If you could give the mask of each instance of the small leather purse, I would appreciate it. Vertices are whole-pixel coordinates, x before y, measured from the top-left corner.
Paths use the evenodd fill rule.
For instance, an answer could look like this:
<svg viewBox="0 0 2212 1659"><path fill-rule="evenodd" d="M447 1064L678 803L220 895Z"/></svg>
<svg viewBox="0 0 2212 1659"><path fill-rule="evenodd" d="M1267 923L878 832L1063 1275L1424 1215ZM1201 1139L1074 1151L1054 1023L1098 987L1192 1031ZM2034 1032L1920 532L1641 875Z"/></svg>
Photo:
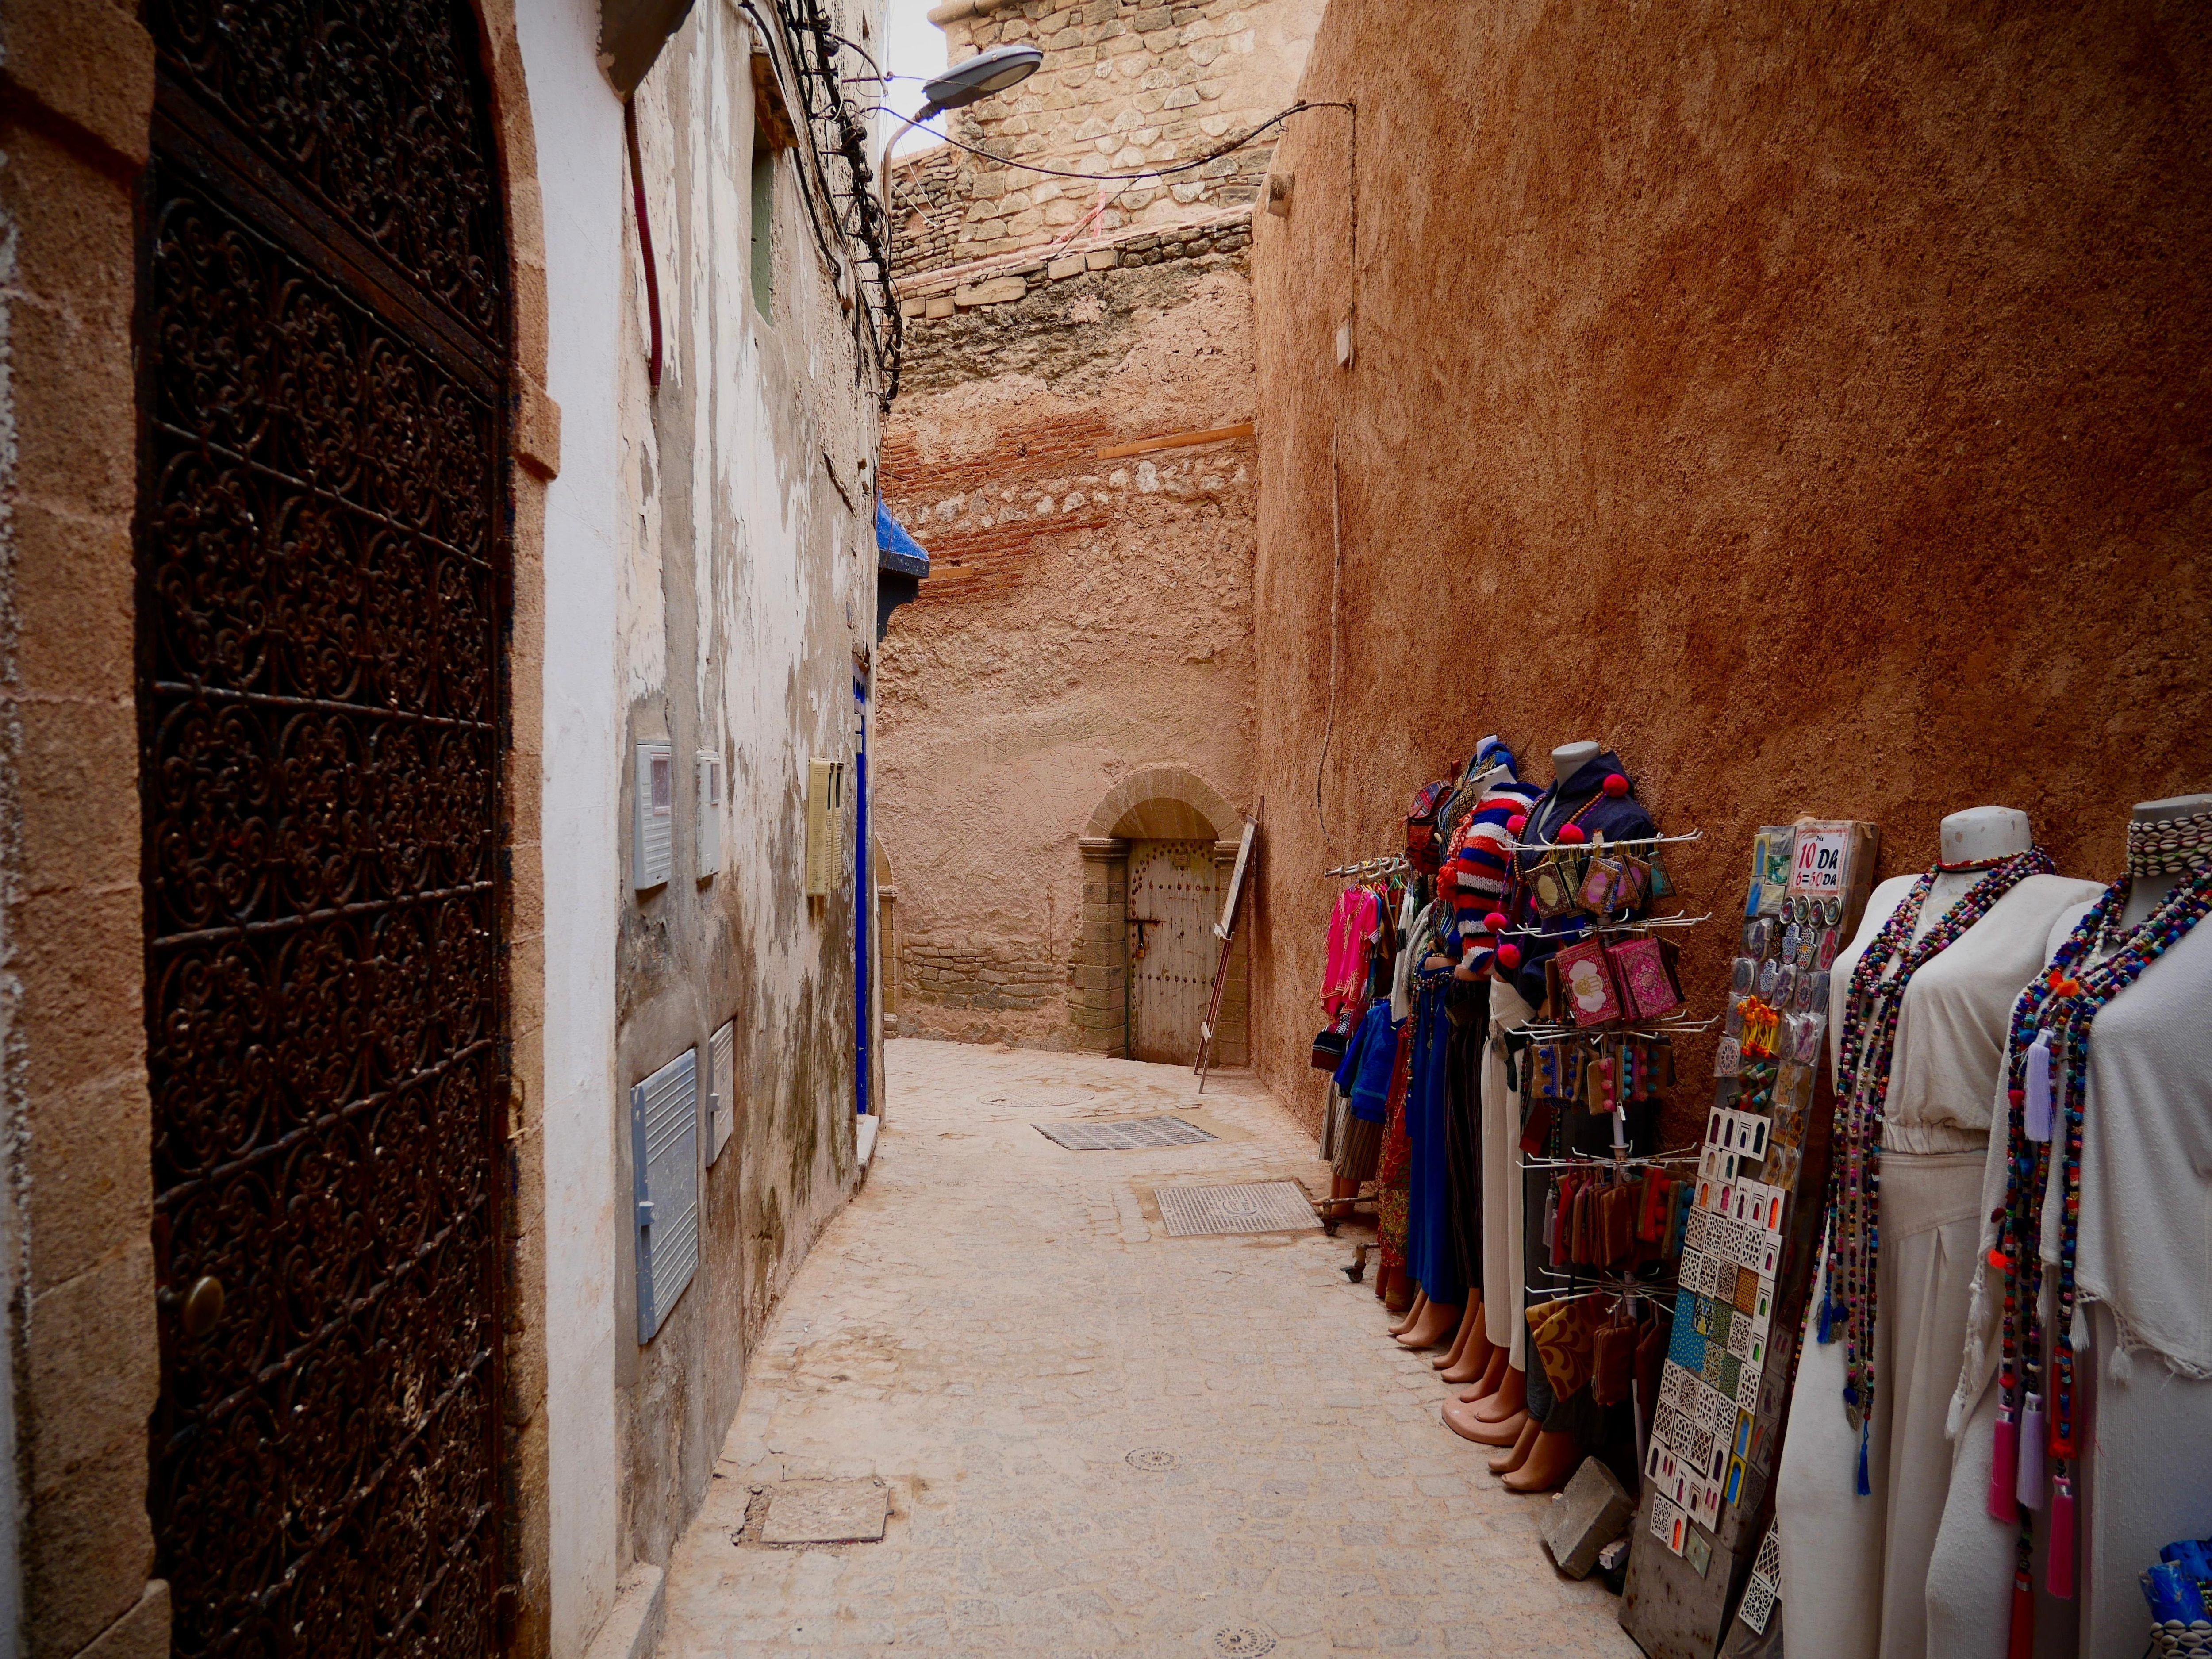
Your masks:
<svg viewBox="0 0 2212 1659"><path fill-rule="evenodd" d="M1628 1400L1635 1378L1638 1334L1633 1324L1612 1322L1600 1327L1595 1335L1593 1370L1591 1383L1593 1401L1601 1407L1612 1407Z"/></svg>

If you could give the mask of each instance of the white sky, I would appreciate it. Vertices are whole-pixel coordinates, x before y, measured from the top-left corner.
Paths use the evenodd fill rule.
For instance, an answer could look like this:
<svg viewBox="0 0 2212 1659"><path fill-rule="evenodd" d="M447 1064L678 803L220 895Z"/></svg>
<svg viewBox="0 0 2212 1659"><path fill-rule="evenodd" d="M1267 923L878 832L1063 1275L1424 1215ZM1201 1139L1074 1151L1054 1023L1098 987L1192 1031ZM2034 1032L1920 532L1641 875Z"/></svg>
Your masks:
<svg viewBox="0 0 2212 1659"><path fill-rule="evenodd" d="M928 77L945 68L945 42L943 32L927 21L927 13L936 0L888 0L888 72L896 76ZM904 115L912 115L924 101L921 79L892 81L885 102ZM941 118L926 126L908 131L898 143L896 153L902 155L937 142L932 134L941 124Z"/></svg>

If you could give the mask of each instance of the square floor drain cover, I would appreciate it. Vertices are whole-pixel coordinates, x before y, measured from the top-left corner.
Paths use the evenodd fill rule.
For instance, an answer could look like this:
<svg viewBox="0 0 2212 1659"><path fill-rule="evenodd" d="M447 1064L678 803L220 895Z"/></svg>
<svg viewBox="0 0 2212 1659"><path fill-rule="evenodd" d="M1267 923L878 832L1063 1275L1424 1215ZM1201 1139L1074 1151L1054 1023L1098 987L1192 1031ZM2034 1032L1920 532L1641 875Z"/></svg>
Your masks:
<svg viewBox="0 0 2212 1659"><path fill-rule="evenodd" d="M1279 1182L1212 1187L1162 1186L1154 1194L1169 1236L1250 1233L1313 1228L1320 1224L1310 1201L1299 1184L1287 1180Z"/></svg>
<svg viewBox="0 0 2212 1659"><path fill-rule="evenodd" d="M884 1536L890 1495L888 1486L874 1480L806 1482L781 1486L772 1492L761 1538L768 1544L824 1543L880 1540Z"/></svg>
<svg viewBox="0 0 2212 1659"><path fill-rule="evenodd" d="M1217 1137L1174 1115L1153 1116L1099 1123L1037 1123L1031 1126L1060 1146L1069 1150L1127 1150L1194 1145L1214 1141Z"/></svg>

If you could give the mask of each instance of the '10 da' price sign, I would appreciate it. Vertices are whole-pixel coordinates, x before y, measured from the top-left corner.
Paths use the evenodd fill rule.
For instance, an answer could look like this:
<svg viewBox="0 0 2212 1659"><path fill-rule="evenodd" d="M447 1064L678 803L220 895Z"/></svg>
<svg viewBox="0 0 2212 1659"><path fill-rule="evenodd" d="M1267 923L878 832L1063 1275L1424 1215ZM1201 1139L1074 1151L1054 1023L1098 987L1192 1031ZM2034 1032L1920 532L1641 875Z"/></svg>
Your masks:
<svg viewBox="0 0 2212 1659"><path fill-rule="evenodd" d="M1788 891L1791 896L1805 896L1818 898L1843 893L1850 830L1848 825L1806 824L1799 827Z"/></svg>

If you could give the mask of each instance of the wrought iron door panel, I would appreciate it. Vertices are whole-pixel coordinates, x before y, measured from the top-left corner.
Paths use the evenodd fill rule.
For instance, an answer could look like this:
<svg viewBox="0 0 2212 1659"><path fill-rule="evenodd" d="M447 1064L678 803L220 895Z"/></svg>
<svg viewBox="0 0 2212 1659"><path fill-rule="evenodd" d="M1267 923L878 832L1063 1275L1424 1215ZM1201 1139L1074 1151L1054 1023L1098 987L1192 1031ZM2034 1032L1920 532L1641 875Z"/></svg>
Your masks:
<svg viewBox="0 0 2212 1659"><path fill-rule="evenodd" d="M139 653L149 1038L163 1389L154 1424L151 1503L179 1655L478 1655L492 1649L500 1583L500 1192L496 1174L506 1089L501 753L504 712L504 258L474 23L464 5L386 0L160 0L149 9L161 54L140 301Z"/></svg>

